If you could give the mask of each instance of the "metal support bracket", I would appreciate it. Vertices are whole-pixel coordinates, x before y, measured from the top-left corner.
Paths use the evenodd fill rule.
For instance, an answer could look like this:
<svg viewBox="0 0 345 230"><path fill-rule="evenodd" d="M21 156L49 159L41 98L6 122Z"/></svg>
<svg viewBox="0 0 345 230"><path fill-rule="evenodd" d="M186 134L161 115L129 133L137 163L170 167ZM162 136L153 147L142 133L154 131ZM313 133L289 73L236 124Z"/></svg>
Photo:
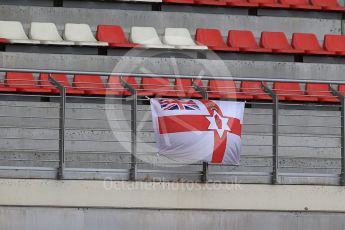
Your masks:
<svg viewBox="0 0 345 230"><path fill-rule="evenodd" d="M60 106L59 111L60 109L59 116L59 164L57 176L58 179L63 179L64 177L65 163L65 130L66 100L66 90L64 86L57 81L49 74L48 79L59 91L60 95Z"/></svg>
<svg viewBox="0 0 345 230"><path fill-rule="evenodd" d="M345 186L345 97L338 91L331 86L330 85L330 89L333 94L334 95L338 97L341 103L341 166L340 181L340 185Z"/></svg>
<svg viewBox="0 0 345 230"><path fill-rule="evenodd" d="M120 81L123 86L124 87L130 91L132 98L131 122L131 131L132 129L131 138L131 162L129 174L129 180L134 181L136 180L137 176L137 164L136 160L137 148L137 94L136 89L125 81L124 82L123 77L121 77L121 81Z"/></svg>
<svg viewBox="0 0 345 230"><path fill-rule="evenodd" d="M272 90L268 87L262 81L261 85L262 89L271 96L273 100L272 115L272 151L273 155L272 164L272 184L278 184L278 180L279 172L278 173L279 167L279 143L278 139L279 135L279 125L278 121L279 115L279 97L275 94L273 90Z"/></svg>
<svg viewBox="0 0 345 230"><path fill-rule="evenodd" d="M208 181L208 164L207 162L203 162L202 167L202 175L201 179L202 183L207 183ZM202 95L203 99L208 100L208 92L204 89L201 87L197 85L193 82L193 87Z"/></svg>

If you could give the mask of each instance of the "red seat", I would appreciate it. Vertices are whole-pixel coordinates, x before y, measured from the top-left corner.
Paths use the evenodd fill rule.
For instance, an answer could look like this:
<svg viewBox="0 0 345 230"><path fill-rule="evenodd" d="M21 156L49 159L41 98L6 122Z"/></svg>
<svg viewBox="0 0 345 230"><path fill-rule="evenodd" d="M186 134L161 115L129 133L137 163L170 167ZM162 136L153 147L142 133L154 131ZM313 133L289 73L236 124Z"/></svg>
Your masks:
<svg viewBox="0 0 345 230"><path fill-rule="evenodd" d="M229 46L238 48L242 51L253 52L258 52L263 53L272 52L272 50L271 49L263 48L259 47L259 46L256 41L252 32L250 31L230 30L228 33L228 44Z"/></svg>
<svg viewBox="0 0 345 230"><path fill-rule="evenodd" d="M343 55L345 55L345 35L325 35L324 38L324 47L327 51L336 52L336 54Z"/></svg>
<svg viewBox="0 0 345 230"><path fill-rule="evenodd" d="M15 92L18 90L15 88L11 87L7 87L2 83L0 83L0 92Z"/></svg>
<svg viewBox="0 0 345 230"><path fill-rule="evenodd" d="M141 80L141 89L140 94L143 96L161 96L172 97L176 95L173 91L168 78L162 78L154 77L156 78L147 77L143 77Z"/></svg>
<svg viewBox="0 0 345 230"><path fill-rule="evenodd" d="M209 98L214 98L219 99L217 98L231 99L235 99L248 100L253 99L253 96L242 93L238 90L234 81L228 80L209 80L208 85Z"/></svg>
<svg viewBox="0 0 345 230"><path fill-rule="evenodd" d="M9 40L5 38L0 38L0 43L9 43Z"/></svg>
<svg viewBox="0 0 345 230"><path fill-rule="evenodd" d="M196 41L197 43L205 45L209 47L209 49L217 51L239 51L239 48L236 48L227 46L219 30L217 29L208 29L200 28L196 30Z"/></svg>
<svg viewBox="0 0 345 230"><path fill-rule="evenodd" d="M5 75L5 86L16 88L18 92L31 93L51 93L52 91L51 89L43 88L39 87L36 83L35 79L32 73L11 72L7 72Z"/></svg>
<svg viewBox="0 0 345 230"><path fill-rule="evenodd" d="M307 33L293 33L292 40L292 45L295 49L304 50L308 54L326 55L330 55L335 54L335 52L327 51L322 48L319 43L315 34Z"/></svg>
<svg viewBox="0 0 345 230"><path fill-rule="evenodd" d="M218 0L194 0L194 4L208 5L223 6L227 5L226 1Z"/></svg>
<svg viewBox="0 0 345 230"><path fill-rule="evenodd" d="M251 95L256 100L272 100L272 97L265 92L262 88L261 86L261 82L253 81L242 81L240 85L241 91L242 92L243 92L247 95ZM285 99L282 97L280 97L280 99Z"/></svg>
<svg viewBox="0 0 345 230"><path fill-rule="evenodd" d="M255 3L260 4L258 5L264 7L277 8L289 8L289 5L287 4L283 4L279 3L275 0L248 0L249 3Z"/></svg>
<svg viewBox="0 0 345 230"><path fill-rule="evenodd" d="M304 53L304 51L303 50L299 50L292 48L283 32L262 32L261 34L261 38L260 43L262 47L271 49L276 53L282 53L297 54Z"/></svg>
<svg viewBox="0 0 345 230"><path fill-rule="evenodd" d="M107 92L111 93L112 95L116 95L121 96L119 95L128 96L132 94L121 84L120 77L118 76L109 76L107 82ZM125 76L123 79L134 88L136 89L139 87L134 77Z"/></svg>
<svg viewBox="0 0 345 230"><path fill-rule="evenodd" d="M337 0L311 0L312 5L322 7L322 9L326 10L337 11L345 11L345 7L343 7L339 4Z"/></svg>
<svg viewBox="0 0 345 230"><path fill-rule="evenodd" d="M190 79L176 78L175 81L174 85L174 89L176 93L176 96L179 97L198 98L202 98L201 94L194 89L192 85L192 79ZM201 80L196 80L196 82L198 85L202 85L202 84Z"/></svg>
<svg viewBox="0 0 345 230"><path fill-rule="evenodd" d="M93 95L107 95L107 91L100 76L96 75L74 75L73 86L81 90L84 90L86 94ZM114 95L110 90L108 93Z"/></svg>
<svg viewBox="0 0 345 230"><path fill-rule="evenodd" d="M181 4L194 4L194 0L163 0L164 3L168 3Z"/></svg>
<svg viewBox="0 0 345 230"><path fill-rule="evenodd" d="M315 97L317 97L320 102L335 102L333 103L339 102L339 99L331 93L329 84L323 84L307 83L306 86L306 94Z"/></svg>
<svg viewBox="0 0 345 230"><path fill-rule="evenodd" d="M278 1L282 4L288 5L291 7L289 8L298 9L304 9L317 10L321 10L322 7L318 6L314 6L310 4L308 0L280 0Z"/></svg>
<svg viewBox="0 0 345 230"><path fill-rule="evenodd" d="M259 4L255 3L250 3L246 0L227 0L227 5L237 7L258 7Z"/></svg>
<svg viewBox="0 0 345 230"><path fill-rule="evenodd" d="M84 92L85 91L72 88L70 84L66 75L64 74L51 74L51 75L53 78L64 86L66 87L66 93L69 94L84 94ZM51 83L50 82L48 78L48 74L40 74L39 79L38 85L39 85L44 88L50 89L52 92L53 93L59 93L59 90Z"/></svg>
<svg viewBox="0 0 345 230"><path fill-rule="evenodd" d="M290 101L297 101L314 102L318 101L318 98L316 97L310 97L305 95L303 91L302 91L299 83L293 83L279 82L275 82L273 85L273 90L277 95L281 95L285 97L284 101L285 100Z"/></svg>
<svg viewBox="0 0 345 230"><path fill-rule="evenodd" d="M108 42L110 47L120 47L129 48L141 46L139 44L131 43L128 40L125 35L124 31L123 31L121 26L113 25L98 25L97 30L96 36L97 40L105 42Z"/></svg>
<svg viewBox="0 0 345 230"><path fill-rule="evenodd" d="M338 92L340 92L344 97L345 95L345 85L344 84L342 85L338 85Z"/></svg>

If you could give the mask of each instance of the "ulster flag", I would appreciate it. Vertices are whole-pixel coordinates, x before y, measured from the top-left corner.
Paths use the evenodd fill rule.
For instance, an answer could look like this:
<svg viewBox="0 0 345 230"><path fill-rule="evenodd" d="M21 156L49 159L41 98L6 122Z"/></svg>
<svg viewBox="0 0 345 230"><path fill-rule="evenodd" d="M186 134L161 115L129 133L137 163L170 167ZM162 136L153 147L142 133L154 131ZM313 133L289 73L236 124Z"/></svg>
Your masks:
<svg viewBox="0 0 345 230"><path fill-rule="evenodd" d="M244 106L243 102L220 101L210 100L176 99L159 99L155 98L151 100L151 104L153 123L159 153L175 161L188 163L198 161L203 161L215 163L232 164L239 165L241 141L241 134Z"/></svg>

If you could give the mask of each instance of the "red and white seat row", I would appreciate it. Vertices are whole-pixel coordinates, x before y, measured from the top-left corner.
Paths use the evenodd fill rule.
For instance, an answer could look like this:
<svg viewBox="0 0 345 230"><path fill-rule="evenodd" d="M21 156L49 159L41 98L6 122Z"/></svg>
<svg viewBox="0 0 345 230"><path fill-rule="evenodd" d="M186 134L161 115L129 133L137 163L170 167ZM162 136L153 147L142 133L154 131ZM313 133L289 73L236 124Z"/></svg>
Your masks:
<svg viewBox="0 0 345 230"><path fill-rule="evenodd" d="M66 23L64 29L63 36L60 35L56 26L54 23L31 22L29 37L25 32L22 24L17 21L0 21L0 42L5 43L35 44L54 45L61 45L66 46L70 45L87 46L109 46L108 41L97 40L93 34L89 25L85 24L80 24ZM164 36L164 44L160 39L155 29L151 27L132 27L131 30L130 37L132 42L130 46L128 41L123 42L124 47L134 47L157 48L184 49L207 49L206 46L195 44L189 32L186 28L166 28Z"/></svg>
<svg viewBox="0 0 345 230"><path fill-rule="evenodd" d="M102 96L106 95L119 96L129 96L130 92L123 87L118 76L109 76L107 82L103 82L102 77L95 75L74 75L72 84L66 75L62 74L52 74L52 77L66 87L66 94ZM137 90L138 96L148 96L201 98L201 94L194 89L192 79L175 79L173 85L168 78L164 78L154 77L156 78L146 77L142 78L140 83L137 82L136 78L127 76L123 79ZM242 81L238 87L234 81L230 80L209 80L206 87L201 79L195 79L193 83L207 90L210 99L228 99L251 100L273 100L270 96L264 92L261 86L261 82L246 81ZM324 102L339 103L338 98L331 93L330 85L326 84L307 83L304 91L299 83L274 82L272 86L273 91L278 95L281 101L314 102ZM58 90L48 81L48 74L40 74L37 81L32 73L21 73L7 72L4 78L4 82L0 83L0 92L5 93L28 93L57 94ZM338 91L345 95L345 85L338 85Z"/></svg>
<svg viewBox="0 0 345 230"><path fill-rule="evenodd" d="M235 7L252 7L259 8L257 7L268 8L277 8L287 9L310 10L316 10L333 11L340 12L345 11L345 7L339 4L337 0L278 0L162 0L166 3L183 4L208 5L220 6Z"/></svg>
<svg viewBox="0 0 345 230"><path fill-rule="evenodd" d="M132 27L128 39L121 26L115 25L98 25L96 35L94 36L89 25L85 24L76 24L66 23L62 37L59 33L55 24L51 23L39 23L35 22L31 23L29 36L27 36L21 23L13 21L0 21L0 42L7 43L33 44L71 46L75 45L80 46L98 46L114 48L148 48L171 49L184 49L205 50L209 49L214 51L233 52L268 53L293 54L320 55L328 55L345 56L345 35L325 35L323 45L321 46L315 35L308 33L293 33L291 44L283 32L262 32L260 42L258 42L251 31L241 30L229 30L226 42L220 31L216 29L200 28L196 30L195 41L191 36L189 32L186 28L166 28L162 40L153 27Z"/></svg>

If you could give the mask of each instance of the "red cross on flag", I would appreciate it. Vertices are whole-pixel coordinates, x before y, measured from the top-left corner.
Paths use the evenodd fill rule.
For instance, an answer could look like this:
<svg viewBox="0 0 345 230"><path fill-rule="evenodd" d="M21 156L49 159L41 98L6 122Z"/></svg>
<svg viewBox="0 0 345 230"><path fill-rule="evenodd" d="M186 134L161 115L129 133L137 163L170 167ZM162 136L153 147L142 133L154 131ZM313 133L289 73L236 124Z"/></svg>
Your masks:
<svg viewBox="0 0 345 230"><path fill-rule="evenodd" d="M240 157L241 135L242 124L245 102L207 100L153 98L151 101L151 106L153 123L153 127L155 132L157 145L159 153L169 158L179 162L189 162L204 161L213 163L217 163L238 165Z"/></svg>

